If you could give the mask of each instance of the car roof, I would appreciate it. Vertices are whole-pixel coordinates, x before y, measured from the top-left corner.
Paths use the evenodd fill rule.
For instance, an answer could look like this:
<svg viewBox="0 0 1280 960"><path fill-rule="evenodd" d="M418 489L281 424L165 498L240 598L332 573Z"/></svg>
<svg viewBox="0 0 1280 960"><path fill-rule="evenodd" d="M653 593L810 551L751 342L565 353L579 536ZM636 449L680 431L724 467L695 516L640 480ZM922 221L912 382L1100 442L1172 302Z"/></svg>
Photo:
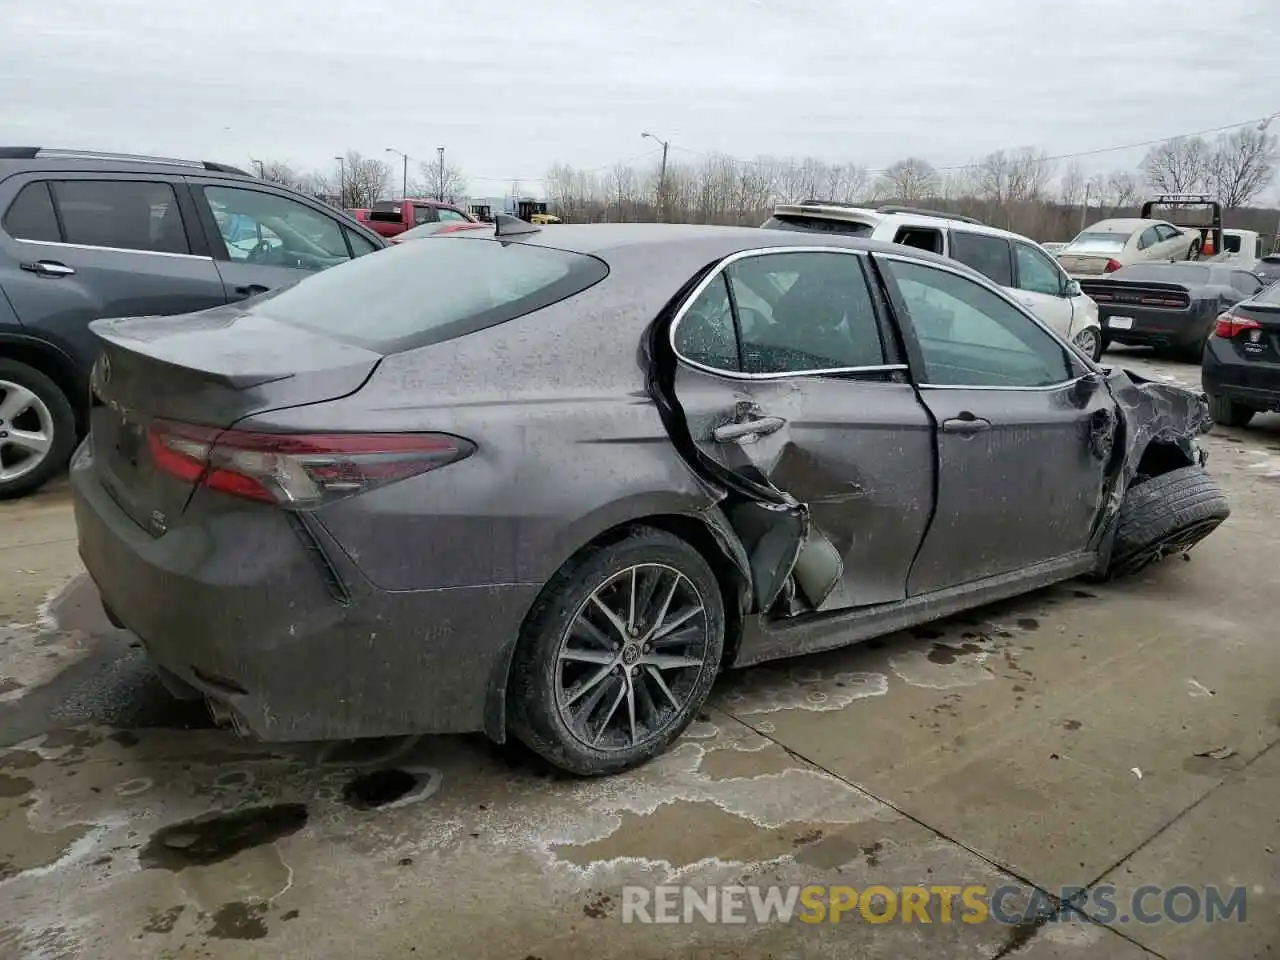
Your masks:
<svg viewBox="0 0 1280 960"><path fill-rule="evenodd" d="M802 232L751 227L681 224L633 223L604 223L600 224L559 224L551 229L513 235L514 241L596 256L608 261L611 253L650 250L668 252L673 256L705 256L704 264L743 251L782 248L795 249L825 247L907 256L957 269L958 262L923 250L894 243L836 234ZM490 234L476 238L470 230L440 236L440 240L503 240Z"/></svg>
<svg viewBox="0 0 1280 960"><path fill-rule="evenodd" d="M933 213L914 212L907 210L890 210L814 201L797 204L780 204L774 207L773 215L812 216L855 222L868 222L876 225L887 222L901 225L935 227L945 226L949 229L960 229L973 233L1035 242L1024 235L992 226L961 215L948 215L943 212Z"/></svg>
<svg viewBox="0 0 1280 960"><path fill-rule="evenodd" d="M0 146L0 175L29 171L52 172L72 171L85 172L124 173L152 172L175 176L192 175L237 178L254 180L258 179L248 172L228 164L217 162L56 148Z"/></svg>

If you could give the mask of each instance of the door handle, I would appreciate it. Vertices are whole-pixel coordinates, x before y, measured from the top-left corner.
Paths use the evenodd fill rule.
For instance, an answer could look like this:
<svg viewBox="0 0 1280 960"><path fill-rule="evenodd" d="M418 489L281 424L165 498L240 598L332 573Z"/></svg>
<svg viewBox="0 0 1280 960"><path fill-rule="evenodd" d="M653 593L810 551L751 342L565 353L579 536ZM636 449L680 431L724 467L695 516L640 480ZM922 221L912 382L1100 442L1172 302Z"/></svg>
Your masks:
<svg viewBox="0 0 1280 960"><path fill-rule="evenodd" d="M270 287L254 283L235 287L233 292L242 297L246 298L258 295L269 291Z"/></svg>
<svg viewBox="0 0 1280 960"><path fill-rule="evenodd" d="M958 434L973 434L990 429L992 425L990 421L976 416L968 411L963 411L955 418L947 419L942 422L941 428L943 432Z"/></svg>
<svg viewBox="0 0 1280 960"><path fill-rule="evenodd" d="M713 438L717 443L738 442L752 442L760 436L770 434L777 431L786 423L785 419L774 417L764 417L762 418L725 424L715 428L713 432Z"/></svg>
<svg viewBox="0 0 1280 960"><path fill-rule="evenodd" d="M20 262L20 269L45 277L58 278L70 276L75 274L75 269L57 261L42 260L33 262Z"/></svg>

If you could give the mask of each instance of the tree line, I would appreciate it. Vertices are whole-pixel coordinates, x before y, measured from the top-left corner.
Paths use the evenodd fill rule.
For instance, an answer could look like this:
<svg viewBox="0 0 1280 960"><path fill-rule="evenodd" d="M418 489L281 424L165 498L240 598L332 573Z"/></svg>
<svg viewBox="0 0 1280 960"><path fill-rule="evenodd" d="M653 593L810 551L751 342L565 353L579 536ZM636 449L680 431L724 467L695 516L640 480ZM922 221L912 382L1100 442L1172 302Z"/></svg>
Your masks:
<svg viewBox="0 0 1280 960"><path fill-rule="evenodd" d="M567 222L636 221L655 220L715 224L760 225L778 204L815 199L872 205L894 202L932 208L967 216L1041 240L1067 240L1088 223L1112 216L1135 215L1143 198L1155 193L1204 193L1214 195L1231 214L1228 225L1274 234L1278 228L1276 212L1248 207L1274 182L1279 154L1277 136L1252 127L1243 127L1209 140L1198 137L1174 139L1152 146L1136 169L1089 174L1077 160L1064 163L1033 147L997 151L961 167L939 169L922 157L906 157L878 172L856 162L838 163L762 155L748 161L715 153L687 161L672 157L666 165L621 163L605 170L589 170L558 162L546 173L542 195L551 210ZM303 172L278 162L259 162L259 175L326 198L342 207L362 207L400 193L401 171L383 160L351 151L332 170ZM418 164L407 194L465 202L468 182L460 169L428 160Z"/></svg>

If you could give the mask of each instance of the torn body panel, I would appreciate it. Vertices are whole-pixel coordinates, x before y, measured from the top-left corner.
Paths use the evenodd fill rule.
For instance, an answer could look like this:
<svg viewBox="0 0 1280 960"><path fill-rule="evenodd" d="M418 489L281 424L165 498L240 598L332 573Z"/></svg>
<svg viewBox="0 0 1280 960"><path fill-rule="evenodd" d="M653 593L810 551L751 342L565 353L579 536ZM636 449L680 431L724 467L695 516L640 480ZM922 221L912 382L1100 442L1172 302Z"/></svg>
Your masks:
<svg viewBox="0 0 1280 960"><path fill-rule="evenodd" d="M1176 385L1156 382L1131 371L1113 368L1107 372L1107 386L1116 403L1117 426L1111 454L1114 459L1108 478L1106 497L1090 545L1098 552L1100 569L1107 565L1117 516L1128 489L1142 475L1144 460L1148 462L1154 444L1173 461L1165 467L1205 465L1208 454L1195 439L1213 427L1205 395Z"/></svg>

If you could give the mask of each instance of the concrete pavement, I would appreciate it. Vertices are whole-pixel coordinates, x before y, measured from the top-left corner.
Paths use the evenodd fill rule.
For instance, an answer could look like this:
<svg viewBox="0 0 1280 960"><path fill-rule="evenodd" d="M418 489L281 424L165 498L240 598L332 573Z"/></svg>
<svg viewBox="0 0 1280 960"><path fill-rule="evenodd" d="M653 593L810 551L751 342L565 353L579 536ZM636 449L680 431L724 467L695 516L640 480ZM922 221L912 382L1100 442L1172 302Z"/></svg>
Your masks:
<svg viewBox="0 0 1280 960"><path fill-rule="evenodd" d="M1112 585L1073 583L849 649L761 667L723 678L703 716L669 754L635 773L588 783L555 775L516 746L497 747L476 736L347 745L265 746L210 728L201 711L167 698L128 635L107 625L78 566L65 488L0 507L0 747L0 882L0 958L244 956L402 958L415 954L494 958L1003 957L1035 958L1255 957L1280 944L1280 818L1273 799L1280 779L1280 661L1274 617L1280 525L1280 416L1209 436L1210 466L1232 498L1233 518L1189 556ZM1065 886L1114 889L1125 910L1141 885L1243 887L1249 892L1244 922L1143 924L1084 908L1098 922L871 924L853 911L840 923L624 923L624 885L706 885L1018 886L1009 908ZM1195 368L1115 351L1142 371L1195 383Z"/></svg>

